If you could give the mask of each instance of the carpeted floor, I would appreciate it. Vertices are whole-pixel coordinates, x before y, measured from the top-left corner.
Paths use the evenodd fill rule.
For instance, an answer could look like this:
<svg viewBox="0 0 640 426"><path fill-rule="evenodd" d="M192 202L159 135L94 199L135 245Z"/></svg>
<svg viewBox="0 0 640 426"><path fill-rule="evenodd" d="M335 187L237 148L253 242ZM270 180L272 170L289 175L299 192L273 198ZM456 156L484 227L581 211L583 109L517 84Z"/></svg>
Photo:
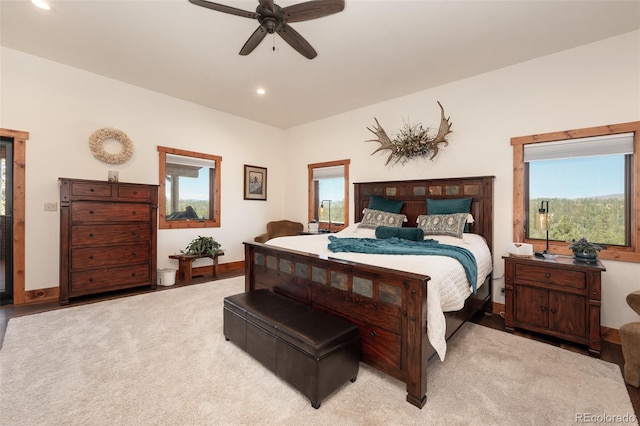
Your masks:
<svg viewBox="0 0 640 426"><path fill-rule="evenodd" d="M0 421L8 425L254 425L316 425L505 424L567 424L622 419L637 421L618 366L542 343L472 324L466 324L452 340L444 363L434 359L429 366L428 401L422 411L405 402L404 384L361 363L358 381L347 384L322 403L320 410L314 410L305 398L225 339L222 333L222 309L224 297L244 290L244 277L230 279L10 319L0 356Z"/></svg>

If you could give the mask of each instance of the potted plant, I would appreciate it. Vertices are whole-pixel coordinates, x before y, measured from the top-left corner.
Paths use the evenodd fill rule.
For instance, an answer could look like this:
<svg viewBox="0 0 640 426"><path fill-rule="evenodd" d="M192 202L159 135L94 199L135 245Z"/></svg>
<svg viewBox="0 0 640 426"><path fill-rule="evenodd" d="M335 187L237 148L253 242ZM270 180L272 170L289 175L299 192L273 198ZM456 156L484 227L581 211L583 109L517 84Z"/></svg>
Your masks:
<svg viewBox="0 0 640 426"><path fill-rule="evenodd" d="M596 244L590 242L585 238L583 237L578 240L573 240L571 244L567 247L572 250L574 254L574 258L578 261L585 262L589 263L597 261L597 252L603 248Z"/></svg>
<svg viewBox="0 0 640 426"><path fill-rule="evenodd" d="M181 251L181 253L191 254L200 256L211 255L215 255L222 245L216 241L213 237L207 237L199 236L190 242L184 250Z"/></svg>

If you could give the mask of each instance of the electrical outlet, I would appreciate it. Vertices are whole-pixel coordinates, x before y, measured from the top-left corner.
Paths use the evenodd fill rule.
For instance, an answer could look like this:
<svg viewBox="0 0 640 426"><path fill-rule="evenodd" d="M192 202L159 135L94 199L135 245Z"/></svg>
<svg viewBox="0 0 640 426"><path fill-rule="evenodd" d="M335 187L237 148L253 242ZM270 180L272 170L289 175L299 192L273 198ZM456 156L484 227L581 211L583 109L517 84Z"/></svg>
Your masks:
<svg viewBox="0 0 640 426"><path fill-rule="evenodd" d="M57 211L57 202L45 202L44 205L44 211L54 212Z"/></svg>

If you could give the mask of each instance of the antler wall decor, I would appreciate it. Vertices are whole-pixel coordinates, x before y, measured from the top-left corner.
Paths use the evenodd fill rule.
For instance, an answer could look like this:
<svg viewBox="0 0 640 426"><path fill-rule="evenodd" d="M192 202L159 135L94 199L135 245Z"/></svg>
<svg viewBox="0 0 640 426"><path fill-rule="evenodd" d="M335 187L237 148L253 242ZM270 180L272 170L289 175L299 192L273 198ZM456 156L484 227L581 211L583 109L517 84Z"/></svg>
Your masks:
<svg viewBox="0 0 640 426"><path fill-rule="evenodd" d="M413 125L406 123L404 127L399 130L393 140L390 139L376 118L374 117L376 124L373 128L366 128L376 135L377 139L368 140L365 142L377 142L381 144L371 155L380 151L389 150L390 152L385 163L386 166L393 160L393 164L398 162L403 163L411 159L418 157L428 157L431 161L438 153L440 148L440 144L448 145L448 141L445 138L451 131L452 124L449 117L445 117L444 109L438 100L441 111L441 120L438 132L433 138L428 135L429 128L423 128L421 124Z"/></svg>

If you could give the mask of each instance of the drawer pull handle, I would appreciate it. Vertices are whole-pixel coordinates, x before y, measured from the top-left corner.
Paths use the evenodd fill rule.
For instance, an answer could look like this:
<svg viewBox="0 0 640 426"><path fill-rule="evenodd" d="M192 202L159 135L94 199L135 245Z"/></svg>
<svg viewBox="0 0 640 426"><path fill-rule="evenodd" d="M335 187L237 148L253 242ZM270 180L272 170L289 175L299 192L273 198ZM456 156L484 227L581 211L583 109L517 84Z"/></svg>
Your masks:
<svg viewBox="0 0 640 426"><path fill-rule="evenodd" d="M136 252L132 252L131 254L132 256L136 256L138 254Z"/></svg>
<svg viewBox="0 0 640 426"><path fill-rule="evenodd" d="M551 276L551 274L549 273L545 273L545 276L548 280Z"/></svg>
<svg viewBox="0 0 640 426"><path fill-rule="evenodd" d="M95 234L91 233L89 234L90 238L93 238L95 236L93 235Z"/></svg>
<svg viewBox="0 0 640 426"><path fill-rule="evenodd" d="M377 333L376 332L375 330L374 330L370 332L370 336L373 337L375 337Z"/></svg>
<svg viewBox="0 0 640 426"><path fill-rule="evenodd" d="M89 278L88 282L89 281L91 283L95 282L94 281L94 279L93 278Z"/></svg>
<svg viewBox="0 0 640 426"><path fill-rule="evenodd" d="M134 271L131 275L132 277L136 277L136 273Z"/></svg>
<svg viewBox="0 0 640 426"><path fill-rule="evenodd" d="M90 188L90 192L95 192L94 188Z"/></svg>
<svg viewBox="0 0 640 426"><path fill-rule="evenodd" d="M543 306L542 305L541 310L542 312L546 312L547 311L547 307Z"/></svg>
<svg viewBox="0 0 640 426"><path fill-rule="evenodd" d="M135 210L131 212L133 213L131 214L136 215L136 211Z"/></svg>
<svg viewBox="0 0 640 426"><path fill-rule="evenodd" d="M94 214L94 210L90 210L89 213L93 215Z"/></svg>
<svg viewBox="0 0 640 426"><path fill-rule="evenodd" d="M90 260L94 260L94 256L92 255L90 255L89 258Z"/></svg>
<svg viewBox="0 0 640 426"><path fill-rule="evenodd" d="M551 313L555 314L557 311L555 308L552 308L551 311Z"/></svg>
<svg viewBox="0 0 640 426"><path fill-rule="evenodd" d="M134 236L135 236L138 234L134 231L133 231L130 233Z"/></svg>
<svg viewBox="0 0 640 426"><path fill-rule="evenodd" d="M137 191L133 191L133 194L136 195L137 195Z"/></svg>

